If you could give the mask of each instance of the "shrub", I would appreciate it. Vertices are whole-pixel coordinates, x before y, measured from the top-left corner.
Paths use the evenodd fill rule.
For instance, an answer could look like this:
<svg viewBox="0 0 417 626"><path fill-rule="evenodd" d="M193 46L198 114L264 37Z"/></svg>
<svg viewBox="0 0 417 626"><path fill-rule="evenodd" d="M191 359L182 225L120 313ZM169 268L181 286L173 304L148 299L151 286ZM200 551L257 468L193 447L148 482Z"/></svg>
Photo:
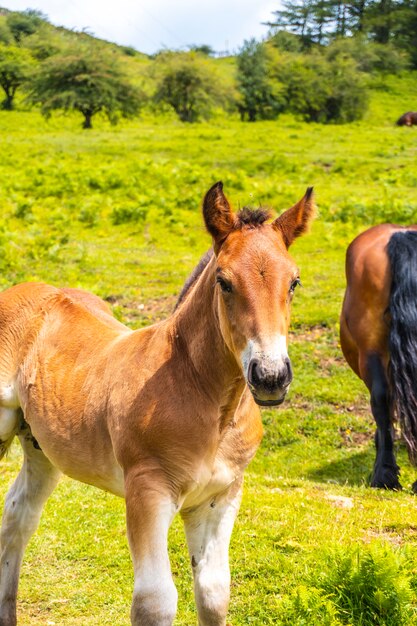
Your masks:
<svg viewBox="0 0 417 626"><path fill-rule="evenodd" d="M393 74L398 73L407 67L408 62L405 54L396 48L391 44L379 44L368 40L361 36L337 39L327 47L325 52L327 60L334 61L337 59L353 59L358 69L363 72L384 72Z"/></svg>
<svg viewBox="0 0 417 626"><path fill-rule="evenodd" d="M322 564L322 573L313 577L308 587L300 586L296 591L294 599L283 603L283 624L298 626L314 624L333 626L349 625L372 626L408 626L412 613L411 601L413 596L411 569L407 562L405 553L379 543L369 547L357 547L347 552L340 550L325 555Z"/></svg>
<svg viewBox="0 0 417 626"><path fill-rule="evenodd" d="M267 46L252 39L245 42L237 58L237 76L238 88L241 98L239 105L242 120L247 118L250 122L259 119L274 119L283 108L283 100L281 94L280 85L270 79L268 64L269 60Z"/></svg>
<svg viewBox="0 0 417 626"><path fill-rule="evenodd" d="M39 11L29 9L23 12L13 12L7 15L6 22L8 27L14 38L16 43L20 44L24 38L36 32L40 25L48 18Z"/></svg>
<svg viewBox="0 0 417 626"><path fill-rule="evenodd" d="M209 118L216 106L228 107L231 97L221 78L208 58L192 51L187 53L170 52L160 53L156 58L154 71L157 83L154 99L156 103L168 105L175 111L181 121L186 122L194 122L201 118Z"/></svg>
<svg viewBox="0 0 417 626"><path fill-rule="evenodd" d="M114 225L119 225L127 223L136 222L144 222L148 214L149 208L148 206L142 206L135 204L130 204L126 203L121 206L114 208L111 214L111 220Z"/></svg>
<svg viewBox="0 0 417 626"><path fill-rule="evenodd" d="M331 63L321 55L315 53L310 56L288 54L281 56L274 70L276 76L283 86L283 91L286 103L285 110L301 115L307 121L326 123L332 122L339 123L349 122L362 118L367 109L368 96L364 79L357 69L354 60L336 57Z"/></svg>

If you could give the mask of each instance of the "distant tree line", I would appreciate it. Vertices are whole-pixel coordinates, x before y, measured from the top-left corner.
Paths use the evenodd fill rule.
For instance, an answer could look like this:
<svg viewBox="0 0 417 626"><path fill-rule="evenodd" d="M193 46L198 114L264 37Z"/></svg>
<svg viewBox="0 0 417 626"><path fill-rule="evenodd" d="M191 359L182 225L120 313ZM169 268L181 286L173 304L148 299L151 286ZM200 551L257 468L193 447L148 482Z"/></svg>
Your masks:
<svg viewBox="0 0 417 626"><path fill-rule="evenodd" d="M282 9L273 12L273 18L268 24L273 32L286 31L296 34L303 49L309 49L315 44L326 44L338 38L358 35L365 35L371 41L382 44L392 43L398 48L404 50L410 54L414 67L417 67L417 0L354 0L347 2L343 0L282 0Z"/></svg>
<svg viewBox="0 0 417 626"><path fill-rule="evenodd" d="M140 55L132 46L121 47L97 40L85 33L77 33L53 27L41 12L29 10L22 13L7 12L0 15L0 85L4 93L2 109L13 110L17 91L21 90L24 105L37 105L46 117L56 110L80 112L85 130L91 128L93 117L101 112L114 124L121 117L134 117L143 108L173 111L183 123L210 117L215 110L238 111L242 120L274 119L284 112L291 112L313 122L348 122L362 117L367 107L369 81L377 73L395 73L414 63L413 52L408 49L413 34L413 4L403 6L400 21L400 3L393 0L379 0L379 22L377 18L377 1L357 0L357 4L332 4L331 0L283 0L283 9L274 12L267 41L246 40L236 58L235 71L230 63L230 72L220 71L220 64L212 59L213 51L209 46L190 46L187 52L164 51L147 60L144 69L129 58ZM392 23L387 19L389 5L392 17ZM385 14L381 6L387 2ZM390 32L383 36L382 28Z"/></svg>

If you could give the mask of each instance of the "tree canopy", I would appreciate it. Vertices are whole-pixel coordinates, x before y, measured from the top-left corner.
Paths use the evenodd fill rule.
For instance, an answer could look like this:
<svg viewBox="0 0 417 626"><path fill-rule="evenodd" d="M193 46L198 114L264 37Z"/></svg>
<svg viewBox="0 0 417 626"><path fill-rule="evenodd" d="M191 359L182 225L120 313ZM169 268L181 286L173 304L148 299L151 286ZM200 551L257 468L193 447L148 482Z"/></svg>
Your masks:
<svg viewBox="0 0 417 626"><path fill-rule="evenodd" d="M201 118L209 117L214 107L221 105L225 105L230 97L220 78L207 63L207 59L196 52L192 51L187 53L161 53L156 60L156 91L154 97L155 102L166 104L171 107L183 122L193 122Z"/></svg>
<svg viewBox="0 0 417 626"><path fill-rule="evenodd" d="M121 70L116 55L103 51L98 51L89 46L80 46L49 57L43 62L33 80L31 90L30 98L33 103L40 104L43 115L49 116L53 110L61 109L66 111L75 110L81 113L84 117L83 128L87 129L92 127L92 117L101 111L107 116L111 123L116 123L119 116L128 117L136 115L139 111L144 97L142 93L138 88L133 86Z"/></svg>
<svg viewBox="0 0 417 626"><path fill-rule="evenodd" d="M242 120L247 118L250 122L259 119L271 119L276 117L282 107L282 101L280 94L279 86L270 79L268 63L268 50L265 45L253 39L245 42L241 49L237 58L237 76L238 88L241 98L239 105Z"/></svg>
<svg viewBox="0 0 417 626"><path fill-rule="evenodd" d="M304 49L309 48L314 44L325 44L337 38L364 34L372 41L383 44L392 43L411 54L417 66L417 53L415 53L417 41L417 0L282 0L282 8L273 12L273 17L268 23L273 34L282 30L293 33L299 36Z"/></svg>
<svg viewBox="0 0 417 626"><path fill-rule="evenodd" d="M33 67L33 63L32 58L28 51L19 47L0 43L0 85L5 94L5 98L1 104L2 108L10 111L14 105L14 100L17 90L25 81L28 78L30 71Z"/></svg>

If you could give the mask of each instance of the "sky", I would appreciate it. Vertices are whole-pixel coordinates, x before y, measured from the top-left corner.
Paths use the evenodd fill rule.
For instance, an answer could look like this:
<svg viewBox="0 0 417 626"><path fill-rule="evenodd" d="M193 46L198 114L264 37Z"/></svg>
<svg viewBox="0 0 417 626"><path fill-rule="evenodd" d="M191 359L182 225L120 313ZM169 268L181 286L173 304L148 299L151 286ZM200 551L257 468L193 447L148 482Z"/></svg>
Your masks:
<svg viewBox="0 0 417 626"><path fill-rule="evenodd" d="M261 23L271 19L271 13L279 7L279 1L262 0L70 0L0 0L0 6L11 10L22 11L28 8L40 10L47 15L52 23L77 30L85 29L96 36L123 45L132 46L142 52L151 54L165 47L172 49L185 49L190 45L208 44L216 51L235 51L243 44L244 40L253 37L259 39L266 34L268 28Z"/></svg>

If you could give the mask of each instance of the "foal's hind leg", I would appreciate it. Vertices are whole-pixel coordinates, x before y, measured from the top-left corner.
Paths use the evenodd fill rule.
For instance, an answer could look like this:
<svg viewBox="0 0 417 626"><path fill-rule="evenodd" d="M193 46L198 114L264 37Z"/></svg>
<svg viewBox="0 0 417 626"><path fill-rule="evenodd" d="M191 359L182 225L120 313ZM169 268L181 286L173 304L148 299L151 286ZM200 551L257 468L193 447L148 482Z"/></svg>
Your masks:
<svg viewBox="0 0 417 626"><path fill-rule="evenodd" d="M368 384L371 394L371 407L373 415L377 425L376 437L375 438L377 454L371 484L372 487L392 489L401 489L399 478L399 468L396 462L394 453L393 434L390 411L390 405L388 384L383 364L378 354L370 354L367 359Z"/></svg>
<svg viewBox="0 0 417 626"><path fill-rule="evenodd" d="M25 425L18 434L24 453L24 462L19 474L9 491L6 498L0 537L0 626L16 626L16 599L20 568L25 548L31 536L37 528L44 503L55 487L60 477L60 472L50 464L31 435L30 429Z"/></svg>
<svg viewBox="0 0 417 626"><path fill-rule="evenodd" d="M228 554L230 539L234 523L240 504L242 490L240 478L229 488L226 493L210 500L193 509L183 512L183 516L189 552L193 571L195 599L197 606L199 626L225 626L230 596L230 575Z"/></svg>

